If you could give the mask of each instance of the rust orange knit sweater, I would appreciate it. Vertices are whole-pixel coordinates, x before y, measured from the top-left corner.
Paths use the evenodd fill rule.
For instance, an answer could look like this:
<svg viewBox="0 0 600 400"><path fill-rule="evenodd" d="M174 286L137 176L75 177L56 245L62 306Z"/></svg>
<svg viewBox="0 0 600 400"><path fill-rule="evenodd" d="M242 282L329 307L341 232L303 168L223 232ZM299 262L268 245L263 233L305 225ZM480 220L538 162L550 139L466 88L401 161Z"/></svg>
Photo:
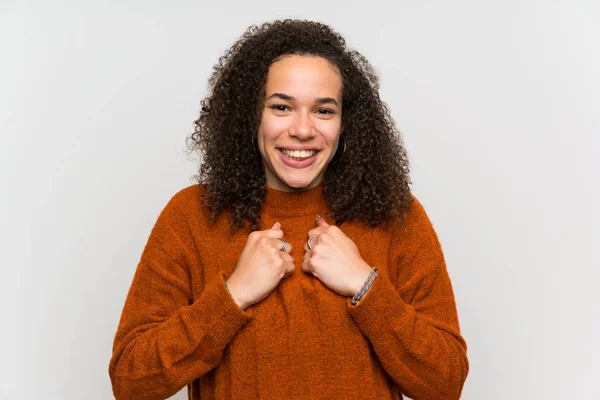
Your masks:
<svg viewBox="0 0 600 400"><path fill-rule="evenodd" d="M191 399L401 399L404 394L415 400L458 399L468 372L466 344L460 334L453 291L437 236L421 204L415 199L404 222L373 229L359 222L341 224L342 231L356 243L364 260L379 269L379 275L363 300L356 306L302 271L303 247L309 230L315 227L315 215L327 216L328 208L322 198L322 185L301 193L285 193L268 188L262 212L261 230L270 227L277 221L281 223L285 241L292 243L296 270L263 301L242 312L223 283L233 272L248 234L243 228L230 234L228 215L222 214L213 226L208 223L208 212L198 200L202 187L195 185L179 191L161 212L145 247L126 301L114 343L114 349L109 370L116 399L165 399L186 386Z"/></svg>

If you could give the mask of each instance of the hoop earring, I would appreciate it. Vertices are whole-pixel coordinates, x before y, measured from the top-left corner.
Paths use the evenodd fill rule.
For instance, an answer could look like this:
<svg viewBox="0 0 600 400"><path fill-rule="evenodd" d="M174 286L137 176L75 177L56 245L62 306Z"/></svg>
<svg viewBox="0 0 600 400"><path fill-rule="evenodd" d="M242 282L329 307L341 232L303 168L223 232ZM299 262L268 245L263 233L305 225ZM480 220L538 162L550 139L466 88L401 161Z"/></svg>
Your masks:
<svg viewBox="0 0 600 400"><path fill-rule="evenodd" d="M257 151L257 147L256 145L254 136L251 136L252 146L254 153L257 156L259 156L259 153Z"/></svg>
<svg viewBox="0 0 600 400"><path fill-rule="evenodd" d="M338 160L343 158L345 154L346 148L346 140L342 139L341 135L340 137L340 141L343 141L343 148L342 153L339 157ZM338 143L338 150L340 146ZM336 153L336 157L338 155L337 151Z"/></svg>

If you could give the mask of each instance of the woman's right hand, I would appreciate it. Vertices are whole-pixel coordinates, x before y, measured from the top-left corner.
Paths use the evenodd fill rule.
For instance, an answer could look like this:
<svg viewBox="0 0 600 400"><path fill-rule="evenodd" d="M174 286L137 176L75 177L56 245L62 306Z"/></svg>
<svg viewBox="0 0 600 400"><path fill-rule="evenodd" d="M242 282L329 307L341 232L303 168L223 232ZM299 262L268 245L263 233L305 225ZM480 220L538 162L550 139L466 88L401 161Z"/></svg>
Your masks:
<svg viewBox="0 0 600 400"><path fill-rule="evenodd" d="M281 251L283 232L280 225L277 221L270 230L255 231L250 234L238 260L235 270L227 281L227 286L236 303L244 310L248 307L261 301L272 292L282 279L294 273L294 262L291 254L291 246L288 242L286 251Z"/></svg>

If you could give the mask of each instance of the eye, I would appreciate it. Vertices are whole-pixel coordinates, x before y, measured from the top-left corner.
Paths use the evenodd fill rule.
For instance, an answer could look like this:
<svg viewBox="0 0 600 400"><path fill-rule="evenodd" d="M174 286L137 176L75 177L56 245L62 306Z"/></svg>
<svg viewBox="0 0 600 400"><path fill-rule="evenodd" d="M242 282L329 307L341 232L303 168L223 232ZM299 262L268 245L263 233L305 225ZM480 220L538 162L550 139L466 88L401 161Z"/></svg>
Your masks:
<svg viewBox="0 0 600 400"><path fill-rule="evenodd" d="M330 109L318 109L317 112L322 115L335 114L335 111Z"/></svg>
<svg viewBox="0 0 600 400"><path fill-rule="evenodd" d="M276 111L283 112L290 110L290 108L289 107L285 105L275 104L268 107Z"/></svg>

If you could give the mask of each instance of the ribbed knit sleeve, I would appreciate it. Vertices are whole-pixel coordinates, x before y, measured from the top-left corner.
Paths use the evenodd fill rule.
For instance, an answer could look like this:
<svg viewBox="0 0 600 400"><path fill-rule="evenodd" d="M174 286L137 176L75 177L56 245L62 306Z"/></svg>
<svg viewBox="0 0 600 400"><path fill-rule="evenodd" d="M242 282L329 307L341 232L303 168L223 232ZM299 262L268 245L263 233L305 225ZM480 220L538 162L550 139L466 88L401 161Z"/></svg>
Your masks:
<svg viewBox="0 0 600 400"><path fill-rule="evenodd" d="M219 365L224 348L252 315L239 309L224 284L224 276L220 274L203 283L204 288L199 298L192 302L191 268L201 268L190 231L184 216L177 204L180 196L176 195L161 213L152 231L145 247L126 300L114 342L113 355L109 365L109 372L116 399L164 399L176 393L187 384Z"/></svg>
<svg viewBox="0 0 600 400"><path fill-rule="evenodd" d="M460 332L453 290L439 242L431 224L420 204L415 202L407 229L399 230L392 242L393 248L389 251L400 264L396 288L384 274L380 274L366 295L358 305L353 307L348 299L349 312L357 325L370 342L381 364L401 392L414 400L459 400L470 366L466 354L467 346ZM414 253L402 256L399 249L415 248ZM413 240L414 246L400 245Z"/></svg>

